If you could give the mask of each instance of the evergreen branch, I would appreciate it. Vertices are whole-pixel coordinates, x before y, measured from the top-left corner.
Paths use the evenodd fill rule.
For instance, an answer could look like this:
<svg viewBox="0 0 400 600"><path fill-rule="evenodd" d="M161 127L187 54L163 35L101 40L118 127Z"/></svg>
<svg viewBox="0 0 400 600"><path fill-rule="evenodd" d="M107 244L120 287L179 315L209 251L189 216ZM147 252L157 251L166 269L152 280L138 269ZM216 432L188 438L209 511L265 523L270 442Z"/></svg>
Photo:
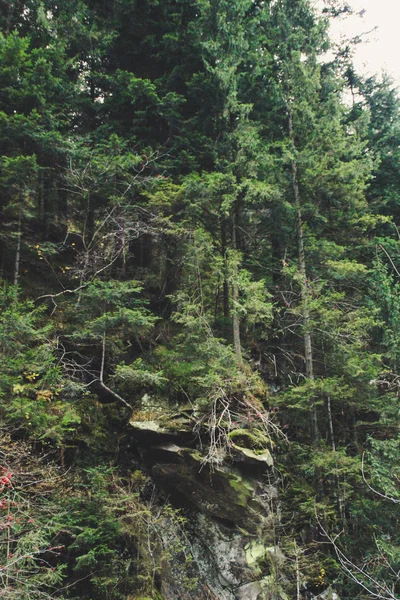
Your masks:
<svg viewBox="0 0 400 600"><path fill-rule="evenodd" d="M365 476L364 467L364 463L365 451L362 456L362 464L361 469L363 481L370 491L382 498L391 502L395 504L399 504L400 503L400 499L397 499L382 493L377 490L370 485L367 481Z"/></svg>
<svg viewBox="0 0 400 600"><path fill-rule="evenodd" d="M399 277L400 277L400 273L397 268L388 252L387 251L383 246L384 245L379 244L379 248L381 248L384 252L388 258L394 270Z"/></svg>

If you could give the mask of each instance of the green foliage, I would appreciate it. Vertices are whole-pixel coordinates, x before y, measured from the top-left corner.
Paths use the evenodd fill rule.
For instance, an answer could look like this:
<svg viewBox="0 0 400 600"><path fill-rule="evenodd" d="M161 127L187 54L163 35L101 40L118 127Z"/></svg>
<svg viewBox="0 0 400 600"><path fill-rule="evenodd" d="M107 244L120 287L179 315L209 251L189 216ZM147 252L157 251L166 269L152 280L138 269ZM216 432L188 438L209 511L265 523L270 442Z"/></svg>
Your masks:
<svg viewBox="0 0 400 600"><path fill-rule="evenodd" d="M62 546L55 543L57 527L50 515L59 509L54 496L55 487L53 482L57 477L57 469L52 465L41 465L32 458L29 445L20 442L16 443L11 440L8 435L2 434L1 439L2 449L0 471L0 531L1 583L1 593L10 598L36 599L61 587L65 574L65 565L60 563L59 558L63 550Z"/></svg>
<svg viewBox="0 0 400 600"><path fill-rule="evenodd" d="M387 359L390 366L396 373L399 367L400 351L398 344L400 321L399 284L394 276L391 272L391 268L385 265L380 257L374 263L371 275L371 280L373 287L372 296L372 300L379 310L384 324L383 335L383 343Z"/></svg>
<svg viewBox="0 0 400 600"><path fill-rule="evenodd" d="M4 423L21 429L33 439L48 439L62 445L69 437L73 436L80 419L75 407L63 394L64 378L61 370L57 363L54 345L51 338L51 327L42 325L44 309L34 308L32 301L19 300L18 289L4 284L0 296L1 313L0 318L0 337L1 357L0 361L2 418Z"/></svg>
<svg viewBox="0 0 400 600"><path fill-rule="evenodd" d="M319 594L338 578L340 559L321 542L317 519L333 535L343 530L340 543L357 568L367 566L378 581L385 580L384 564L398 571L399 545L395 532L397 495L399 326L397 220L399 208L399 100L389 80L360 79L349 61L350 49L339 50L335 61L327 63L327 23L308 0L251 1L247 0L137 2L118 0L112 2L5 2L0 18L0 275L0 425L13 439L32 444L17 461L21 480L4 492L8 502L13 494L26 517L33 510L36 526L13 523L11 544L24 566L9 597L34 598L44 594L86 599L159 598L161 581L176 579L177 595L193 600L197 581L183 517L173 509L147 506L139 495L151 483L138 472L132 476L127 471L145 455L128 427L128 416L147 397L162 398L177 410L189 408L195 434L189 443L202 449L203 461L228 467L234 456L230 443L241 442L258 454L268 447L279 456L282 515L279 545L288 550L289 596ZM31 469L38 481L56 477L39 457L42 449L68 469L59 488L35 484L29 499L22 473ZM33 548L60 540L66 554L46 555L42 566ZM309 416L314 411L319 431L310 450ZM324 13L338 15L348 10L341 2L328 2ZM353 107L341 102L347 81L352 86ZM349 593L341 582L337 593L363 597L355 582ZM2 562L11 565L5 549L8 528L2 528ZM363 480L360 455L366 451L365 463ZM288 581L273 573L278 586Z"/></svg>
<svg viewBox="0 0 400 600"><path fill-rule="evenodd" d="M142 358L139 358L129 365L122 363L117 365L114 378L122 389L130 389L137 390L138 387L146 389L163 388L167 382L167 380L163 375L163 371L155 372L148 369Z"/></svg>
<svg viewBox="0 0 400 600"><path fill-rule="evenodd" d="M125 282L117 281L105 281L95 280L82 293L81 300L84 304L86 313L92 317L91 321L85 323L85 329L73 334L82 338L102 339L103 333L112 332L112 335L119 335L122 331L127 335L133 334L145 335L153 325L156 319L142 306L142 301L138 296L142 289L138 283L134 281Z"/></svg>

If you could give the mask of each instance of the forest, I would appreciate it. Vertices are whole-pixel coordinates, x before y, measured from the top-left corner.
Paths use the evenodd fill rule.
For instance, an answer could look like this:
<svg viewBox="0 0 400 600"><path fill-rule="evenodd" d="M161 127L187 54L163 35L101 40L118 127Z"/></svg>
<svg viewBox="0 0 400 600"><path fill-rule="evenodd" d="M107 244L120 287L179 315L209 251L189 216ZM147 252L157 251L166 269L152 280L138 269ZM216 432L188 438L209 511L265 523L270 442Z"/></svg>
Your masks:
<svg viewBox="0 0 400 600"><path fill-rule="evenodd" d="M354 45L330 41L329 22L345 18L352 8L343 0L263 0L0 0L0 598L15 600L399 600L400 596L400 409L400 98L389 76L363 77L352 64Z"/></svg>

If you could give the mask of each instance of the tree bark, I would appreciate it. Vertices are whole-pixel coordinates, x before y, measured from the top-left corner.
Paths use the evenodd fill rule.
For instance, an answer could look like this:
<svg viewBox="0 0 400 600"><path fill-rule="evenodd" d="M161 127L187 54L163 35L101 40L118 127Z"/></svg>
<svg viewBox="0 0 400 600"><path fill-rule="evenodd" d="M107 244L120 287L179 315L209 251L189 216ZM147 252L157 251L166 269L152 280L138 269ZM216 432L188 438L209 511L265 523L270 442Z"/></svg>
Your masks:
<svg viewBox="0 0 400 600"><path fill-rule="evenodd" d="M223 309L224 317L228 320L230 312L229 301L229 286L228 279L229 277L227 259L227 241L226 228L226 224L222 219L221 224L221 248L223 260Z"/></svg>
<svg viewBox="0 0 400 600"><path fill-rule="evenodd" d="M327 397L327 410L328 416L329 432L331 443L332 450L335 452L336 450L334 435L331 406L331 399L329 395Z"/></svg>
<svg viewBox="0 0 400 600"><path fill-rule="evenodd" d="M305 366L305 375L308 380L313 381L314 377L311 323L309 305L310 299L310 295L307 276L306 261L304 243L304 227L302 213L298 174L298 167L296 159L294 157L291 162L293 195L296 213L297 244L302 306L303 334ZM319 437L318 426L317 411L314 398L310 402L310 430L312 443L316 443ZM289 135L293 151L296 151L294 135L292 115L290 107L288 111L289 121Z"/></svg>
<svg viewBox="0 0 400 600"><path fill-rule="evenodd" d="M233 339L235 353L238 365L243 367L243 361L241 345L240 330L240 323L239 316L237 309L239 298L238 273L235 266L235 270L232 274L232 300L233 304L232 317ZM232 245L234 250L236 250L236 221L235 216L233 216L232 231Z"/></svg>
<svg viewBox="0 0 400 600"><path fill-rule="evenodd" d="M21 211L20 209L18 219L17 242L16 253L14 266L14 270L13 285L17 285L19 277L20 265L21 244L22 230L21 232L22 226L22 222Z"/></svg>

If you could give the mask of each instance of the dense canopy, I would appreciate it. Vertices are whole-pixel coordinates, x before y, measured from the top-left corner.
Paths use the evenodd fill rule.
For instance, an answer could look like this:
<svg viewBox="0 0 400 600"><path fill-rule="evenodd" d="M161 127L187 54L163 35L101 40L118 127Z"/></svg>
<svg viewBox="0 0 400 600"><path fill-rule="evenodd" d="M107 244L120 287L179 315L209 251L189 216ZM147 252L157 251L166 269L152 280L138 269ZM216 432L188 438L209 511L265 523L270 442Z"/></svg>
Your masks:
<svg viewBox="0 0 400 600"><path fill-rule="evenodd" d="M350 10L344 2L326 0L320 14L309 0L0 0L0 596L8 599L157 600L273 600L323 598L400 598L399 480L400 256L400 102L389 78L361 78L351 63L352 47L336 47L330 60L329 22ZM222 548L228 539L232 562Z"/></svg>

